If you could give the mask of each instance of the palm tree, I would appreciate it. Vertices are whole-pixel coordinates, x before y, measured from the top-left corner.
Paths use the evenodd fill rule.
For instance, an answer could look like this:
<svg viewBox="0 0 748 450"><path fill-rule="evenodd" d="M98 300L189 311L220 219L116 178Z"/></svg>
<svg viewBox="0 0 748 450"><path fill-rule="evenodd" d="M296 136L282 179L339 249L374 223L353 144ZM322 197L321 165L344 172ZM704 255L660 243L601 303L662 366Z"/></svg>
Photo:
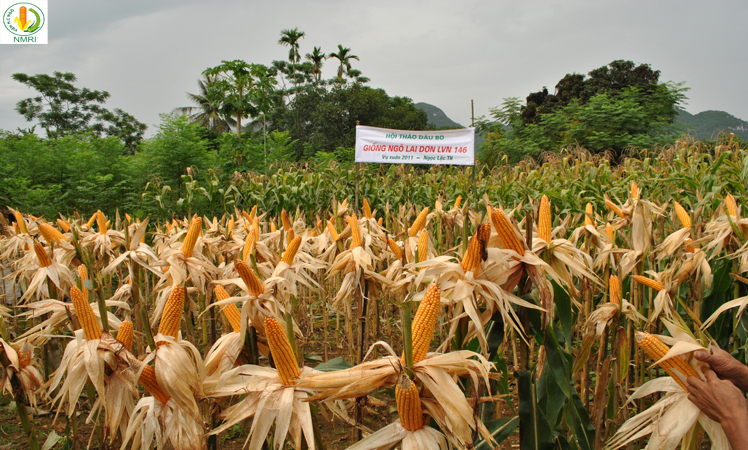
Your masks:
<svg viewBox="0 0 748 450"><path fill-rule="evenodd" d="M321 77L321 69L323 65L323 62L326 57L325 53L322 53L320 47L314 47L313 52L311 53L307 53L305 56L306 59L312 62L313 66L312 71L316 81L320 81Z"/></svg>
<svg viewBox="0 0 748 450"><path fill-rule="evenodd" d="M280 39L278 43L281 45L288 46L290 47L289 56L289 62L294 63L299 63L300 61L299 45L298 41L305 36L305 32L297 30L299 29L297 28L292 29L282 30Z"/></svg>
<svg viewBox="0 0 748 450"><path fill-rule="evenodd" d="M208 129L218 133L230 132L232 127L237 123L234 118L225 116L221 113L222 101L215 99L209 99L208 93L211 88L218 80L218 76L212 75L205 75L203 79L198 80L199 94L188 93L187 95L190 100L198 106L191 106L175 108L174 112L181 115L188 115L189 120L203 126Z"/></svg>
<svg viewBox="0 0 748 450"><path fill-rule="evenodd" d="M327 58L334 58L338 59L340 64L338 70L337 78L338 82L342 82L344 74L351 70L351 59L359 60L358 56L349 54L351 48L345 48L341 45L338 45L338 53L331 53Z"/></svg>

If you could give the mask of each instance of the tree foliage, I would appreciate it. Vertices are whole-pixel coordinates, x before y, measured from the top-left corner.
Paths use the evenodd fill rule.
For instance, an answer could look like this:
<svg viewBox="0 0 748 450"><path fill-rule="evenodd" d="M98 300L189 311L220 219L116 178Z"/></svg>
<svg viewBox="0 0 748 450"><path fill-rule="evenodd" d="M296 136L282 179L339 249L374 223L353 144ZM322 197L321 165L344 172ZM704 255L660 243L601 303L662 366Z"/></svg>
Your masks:
<svg viewBox="0 0 748 450"><path fill-rule="evenodd" d="M74 74L54 71L53 75L41 74L31 76L21 73L12 74L13 79L37 91L39 95L19 101L16 106L16 111L30 121L38 120L40 125L46 132L48 138L54 139L69 135L90 132L98 136L115 136L123 142L131 153L142 138L147 126L119 108L112 112L102 106L110 96L108 92L76 87L73 83L77 80Z"/></svg>

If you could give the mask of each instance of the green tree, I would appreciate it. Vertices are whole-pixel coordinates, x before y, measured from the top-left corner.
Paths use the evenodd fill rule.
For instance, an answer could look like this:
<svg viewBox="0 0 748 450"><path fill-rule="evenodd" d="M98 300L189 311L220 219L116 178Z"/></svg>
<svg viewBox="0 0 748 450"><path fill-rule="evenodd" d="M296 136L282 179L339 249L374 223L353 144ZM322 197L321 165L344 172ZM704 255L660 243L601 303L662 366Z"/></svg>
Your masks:
<svg viewBox="0 0 748 450"><path fill-rule="evenodd" d="M290 47L289 54L289 62L293 64L299 64L301 57L299 51L299 40L305 36L305 32L301 31L297 28L282 30L281 33L281 37L278 43L281 45Z"/></svg>
<svg viewBox="0 0 748 450"><path fill-rule="evenodd" d="M351 65L351 59L359 60L358 56L350 54L351 49L343 47L342 45L338 45L338 53L329 53L328 58L333 58L338 59L339 65L337 75L337 82L343 82L343 76L347 74L352 70Z"/></svg>
<svg viewBox="0 0 748 450"><path fill-rule="evenodd" d="M209 98L210 93L216 83L218 77L213 75L204 75L204 78L198 81L199 92L196 94L188 93L187 97L198 106L179 107L175 109L174 112L181 115L187 115L190 120L218 134L229 132L236 122L231 116L226 116L220 111L224 100L220 95L215 95Z"/></svg>
<svg viewBox="0 0 748 450"><path fill-rule="evenodd" d="M53 75L41 74L31 76L21 73L12 74L13 79L37 91L39 95L19 101L15 110L29 121L39 120L39 124L46 132L48 138L54 139L73 134L91 132L98 136L114 136L123 141L131 153L142 138L147 126L128 114L118 109L111 112L102 106L110 96L108 92L75 87L73 83L77 80L73 73L54 72Z"/></svg>
<svg viewBox="0 0 748 450"><path fill-rule="evenodd" d="M313 66L312 71L314 78L317 82L321 81L321 71L326 55L325 53L321 52L321 48L315 46L312 53L306 53L305 58L311 62Z"/></svg>
<svg viewBox="0 0 748 450"><path fill-rule="evenodd" d="M217 76L215 83L209 88L207 98L212 102L220 102L219 111L226 116L235 116L237 136L241 141L242 118L258 116L266 105L261 99L265 99L276 82L269 74L266 66L258 64L251 64L241 60L223 61L221 65L203 71L206 76Z"/></svg>

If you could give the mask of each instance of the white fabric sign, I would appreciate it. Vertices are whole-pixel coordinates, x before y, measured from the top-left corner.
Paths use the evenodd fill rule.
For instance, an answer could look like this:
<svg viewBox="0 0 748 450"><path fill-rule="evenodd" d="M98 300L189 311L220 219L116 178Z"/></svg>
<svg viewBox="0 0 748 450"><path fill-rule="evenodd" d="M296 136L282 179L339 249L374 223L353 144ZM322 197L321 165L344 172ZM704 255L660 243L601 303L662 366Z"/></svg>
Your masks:
<svg viewBox="0 0 748 450"><path fill-rule="evenodd" d="M356 126L356 145L355 162L384 163L475 165L474 149L475 128L469 128L453 130L427 131L409 131L388 129L364 126Z"/></svg>

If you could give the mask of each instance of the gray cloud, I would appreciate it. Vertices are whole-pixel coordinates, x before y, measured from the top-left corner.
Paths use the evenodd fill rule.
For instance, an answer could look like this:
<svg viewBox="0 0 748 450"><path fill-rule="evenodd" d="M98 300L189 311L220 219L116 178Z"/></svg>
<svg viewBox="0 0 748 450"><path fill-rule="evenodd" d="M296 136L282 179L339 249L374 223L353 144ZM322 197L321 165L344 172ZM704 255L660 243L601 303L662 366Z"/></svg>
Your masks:
<svg viewBox="0 0 748 450"><path fill-rule="evenodd" d="M282 29L297 27L307 33L300 46L303 54L318 46L330 53L341 43L362 59L353 65L371 79L370 86L383 88L391 95L405 96L441 107L454 120L467 125L470 120L470 100L475 99L476 115L484 115L506 97L522 97L545 86L551 88L568 72L584 73L618 59L630 59L662 71L661 80L684 81L690 89L687 109L693 113L716 108L748 120L747 89L742 77L748 67L743 46L748 37L743 21L748 11L748 4L738 0L706 3L671 1L561 1L541 0L533 2L481 1L342 2L334 0L273 2L216 1L81 1L50 2L48 46L0 46L0 129L29 126L14 110L15 103L33 93L9 77L13 72L50 73L56 70L76 73L82 86L111 92L108 108L120 107L148 124L152 134L160 121L158 115L189 104L185 92L194 92L201 72L227 58L266 64L287 57L287 49L276 44ZM327 61L323 76L332 77L336 71L335 61Z"/></svg>

